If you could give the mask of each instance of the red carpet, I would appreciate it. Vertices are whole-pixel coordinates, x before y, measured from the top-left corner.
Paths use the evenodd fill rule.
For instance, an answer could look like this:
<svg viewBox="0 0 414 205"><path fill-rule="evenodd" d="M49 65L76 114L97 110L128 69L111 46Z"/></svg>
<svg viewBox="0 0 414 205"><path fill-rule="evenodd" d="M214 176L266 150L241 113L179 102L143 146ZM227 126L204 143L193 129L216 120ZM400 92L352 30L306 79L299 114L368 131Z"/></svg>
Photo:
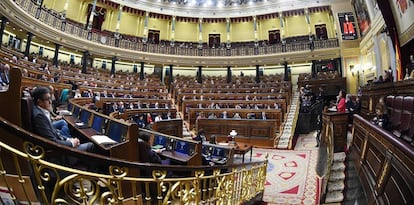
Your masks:
<svg viewBox="0 0 414 205"><path fill-rule="evenodd" d="M269 204L317 204L319 185L315 170L317 155L317 151L305 150L295 151L297 150L283 150L261 149L254 149L253 157L264 159L266 154L269 153L269 161L266 180L264 196L263 200Z"/></svg>

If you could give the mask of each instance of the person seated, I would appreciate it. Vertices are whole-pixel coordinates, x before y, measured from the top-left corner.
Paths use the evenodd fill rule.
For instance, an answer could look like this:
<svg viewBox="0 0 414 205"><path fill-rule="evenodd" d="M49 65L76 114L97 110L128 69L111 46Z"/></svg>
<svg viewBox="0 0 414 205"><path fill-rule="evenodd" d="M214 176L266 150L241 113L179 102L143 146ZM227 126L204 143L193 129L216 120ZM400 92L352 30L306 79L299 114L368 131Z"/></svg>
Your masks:
<svg viewBox="0 0 414 205"><path fill-rule="evenodd" d="M144 146L140 146L140 162L147 162L151 163L162 164L163 162L161 158L157 153L158 152L159 154L162 150L163 149L159 149L154 151L149 143L150 135L149 133L144 131L140 131L138 134L138 142L142 144Z"/></svg>
<svg viewBox="0 0 414 205"><path fill-rule="evenodd" d="M138 119L136 119L136 122L139 128L145 128L146 124L144 120L144 116L143 115L139 115Z"/></svg>
<svg viewBox="0 0 414 205"><path fill-rule="evenodd" d="M168 112L166 116L166 119L169 120L173 119L171 112Z"/></svg>
<svg viewBox="0 0 414 205"><path fill-rule="evenodd" d="M267 119L266 114L265 112L261 112L259 119L266 120Z"/></svg>
<svg viewBox="0 0 414 205"><path fill-rule="evenodd" d="M119 102L118 110L117 111L121 113L124 113L125 111L125 106L123 102L121 102L123 101Z"/></svg>
<svg viewBox="0 0 414 205"><path fill-rule="evenodd" d="M199 119L205 119L205 116L203 112L200 112L197 117L196 119L198 120Z"/></svg>
<svg viewBox="0 0 414 205"><path fill-rule="evenodd" d="M359 113L361 109L361 105L360 98L361 97L357 96L355 101L353 109L354 109L353 112L358 114Z"/></svg>
<svg viewBox="0 0 414 205"><path fill-rule="evenodd" d="M405 72L404 80L406 80L410 79L410 74L409 69L410 68L406 67Z"/></svg>
<svg viewBox="0 0 414 205"><path fill-rule="evenodd" d="M69 128L67 123L63 118L61 115L56 115L55 117L51 111L51 118L54 129L55 128L59 135L60 135L66 138L71 138L71 136Z"/></svg>
<svg viewBox="0 0 414 205"><path fill-rule="evenodd" d="M216 135L211 135L210 138L209 143L212 144L216 144Z"/></svg>
<svg viewBox="0 0 414 205"><path fill-rule="evenodd" d="M255 119L255 113L248 113L247 115L247 119Z"/></svg>
<svg viewBox="0 0 414 205"><path fill-rule="evenodd" d="M51 97L49 89L46 87L38 87L33 90L32 96L34 105L33 106L32 116L33 128L33 132L38 135L49 139L60 144L67 146L76 148L79 150L91 152L93 151L94 147L93 143L90 142L81 144L78 138L72 138L71 136L67 138L61 135L56 129L53 125L51 119Z"/></svg>
<svg viewBox="0 0 414 205"><path fill-rule="evenodd" d="M157 114L157 115L154 120L156 122L162 121L163 120L161 114Z"/></svg>
<svg viewBox="0 0 414 205"><path fill-rule="evenodd" d="M199 129L197 134L193 139L194 141L205 142L206 140L206 133L204 129Z"/></svg>
<svg viewBox="0 0 414 205"><path fill-rule="evenodd" d="M241 119L241 117L239 113L235 113L233 116L233 119Z"/></svg>
<svg viewBox="0 0 414 205"><path fill-rule="evenodd" d="M346 96L345 92L341 89L339 92L339 93L337 97L337 112L345 112L346 110L345 96Z"/></svg>
<svg viewBox="0 0 414 205"><path fill-rule="evenodd" d="M385 111L383 106L377 106L376 109L376 117L373 118L372 123L373 123L381 127L386 130L390 130L390 126L388 116Z"/></svg>
<svg viewBox="0 0 414 205"><path fill-rule="evenodd" d="M147 113L146 120L146 125L152 125L154 122L153 117L152 119L151 113Z"/></svg>
<svg viewBox="0 0 414 205"><path fill-rule="evenodd" d="M221 113L221 118L226 119L228 118L227 113L226 111L223 111L222 115Z"/></svg>
<svg viewBox="0 0 414 205"><path fill-rule="evenodd" d="M352 102L351 95L349 94L347 94L345 99L346 109L347 111L352 112L354 111L354 103Z"/></svg>
<svg viewBox="0 0 414 205"><path fill-rule="evenodd" d="M208 119L216 119L217 118L216 114L212 112L212 114L211 112L208 116Z"/></svg>

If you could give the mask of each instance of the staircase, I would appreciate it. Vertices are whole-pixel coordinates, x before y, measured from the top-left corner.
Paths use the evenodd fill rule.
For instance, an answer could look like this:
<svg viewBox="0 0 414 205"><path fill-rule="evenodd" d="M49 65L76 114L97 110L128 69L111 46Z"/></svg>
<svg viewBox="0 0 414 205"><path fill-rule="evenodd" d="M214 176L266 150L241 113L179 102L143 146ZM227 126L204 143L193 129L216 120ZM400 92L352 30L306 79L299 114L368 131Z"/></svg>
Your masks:
<svg viewBox="0 0 414 205"><path fill-rule="evenodd" d="M297 85L293 85L292 90L292 94L290 105L288 108L285 121L283 125L282 132L280 136L276 138L275 142L275 147L278 149L292 149L292 142L294 135L297 120L300 106L299 103L299 92L297 92Z"/></svg>
<svg viewBox="0 0 414 205"><path fill-rule="evenodd" d="M345 152L337 152L339 153L334 153L333 162L332 166L331 167L330 175L327 186L327 192L325 200L325 203L329 204L330 203L340 203L344 201L345 180L346 176L345 174L346 166L345 164L346 156Z"/></svg>

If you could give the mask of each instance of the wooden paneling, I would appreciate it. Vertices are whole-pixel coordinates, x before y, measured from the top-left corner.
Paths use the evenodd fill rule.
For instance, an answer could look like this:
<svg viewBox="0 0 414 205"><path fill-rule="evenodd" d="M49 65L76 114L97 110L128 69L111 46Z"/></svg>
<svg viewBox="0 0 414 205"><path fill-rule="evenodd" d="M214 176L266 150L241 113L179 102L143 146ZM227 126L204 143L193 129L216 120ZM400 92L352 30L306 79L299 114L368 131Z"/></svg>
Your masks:
<svg viewBox="0 0 414 205"><path fill-rule="evenodd" d="M364 118L369 119L375 114L375 108L377 103L380 98L389 95L412 96L414 96L414 79L408 79L410 80L405 80L392 83L371 84L362 88L361 107L361 114Z"/></svg>
<svg viewBox="0 0 414 205"><path fill-rule="evenodd" d="M351 161L354 161L367 197L368 204L414 204L414 147L403 140L398 138L391 133L375 125L358 115L354 115L354 124L353 141L350 150Z"/></svg>
<svg viewBox="0 0 414 205"><path fill-rule="evenodd" d="M329 126L333 126L333 131L332 135L333 139L334 152L340 152L345 151L345 150L347 143L347 139L348 119L350 114L347 112L342 113L338 112L323 112L322 121L323 119L322 137L321 142L322 144L326 144L326 136L327 138L328 134L326 131Z"/></svg>
<svg viewBox="0 0 414 205"><path fill-rule="evenodd" d="M243 119L239 120L235 119L199 119L197 122L197 129L203 128L206 132L206 136L209 137L212 135L216 135L220 141L220 139L224 140L229 134L232 130L236 130L238 134L235 141L247 142L253 144L253 145L268 146L270 142L274 143L273 142L275 134L275 120L251 120Z"/></svg>
<svg viewBox="0 0 414 205"><path fill-rule="evenodd" d="M152 125L153 130L164 134L180 137L182 137L183 133L183 121L180 119L173 119L171 120L164 120L156 122Z"/></svg>

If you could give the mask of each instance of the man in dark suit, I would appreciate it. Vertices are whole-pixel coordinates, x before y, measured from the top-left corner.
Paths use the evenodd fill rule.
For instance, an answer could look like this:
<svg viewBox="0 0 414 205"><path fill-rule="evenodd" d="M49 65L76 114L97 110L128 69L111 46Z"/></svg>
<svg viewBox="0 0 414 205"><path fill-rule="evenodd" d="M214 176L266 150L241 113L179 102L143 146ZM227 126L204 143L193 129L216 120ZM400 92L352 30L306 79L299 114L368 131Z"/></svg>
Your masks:
<svg viewBox="0 0 414 205"><path fill-rule="evenodd" d="M136 119L136 122L139 128L145 128L146 124L144 120L144 116L143 115L139 115L138 119Z"/></svg>
<svg viewBox="0 0 414 205"><path fill-rule="evenodd" d="M54 127L51 120L51 112L50 114L51 106L51 97L49 89L45 87L38 87L33 90L32 96L34 105L32 113L33 131L37 134L41 136L49 139L60 144L76 148L83 151L87 151L92 152L94 146L92 142L80 144L79 138L66 138L60 135Z"/></svg>
<svg viewBox="0 0 414 205"><path fill-rule="evenodd" d="M150 144L149 143L150 138L150 134L144 131L140 131L138 134L138 142L141 143L142 143L140 147L140 155L142 158L141 162L145 162L161 164L168 164L168 162L167 161L163 161L157 153L153 150L152 149Z"/></svg>

